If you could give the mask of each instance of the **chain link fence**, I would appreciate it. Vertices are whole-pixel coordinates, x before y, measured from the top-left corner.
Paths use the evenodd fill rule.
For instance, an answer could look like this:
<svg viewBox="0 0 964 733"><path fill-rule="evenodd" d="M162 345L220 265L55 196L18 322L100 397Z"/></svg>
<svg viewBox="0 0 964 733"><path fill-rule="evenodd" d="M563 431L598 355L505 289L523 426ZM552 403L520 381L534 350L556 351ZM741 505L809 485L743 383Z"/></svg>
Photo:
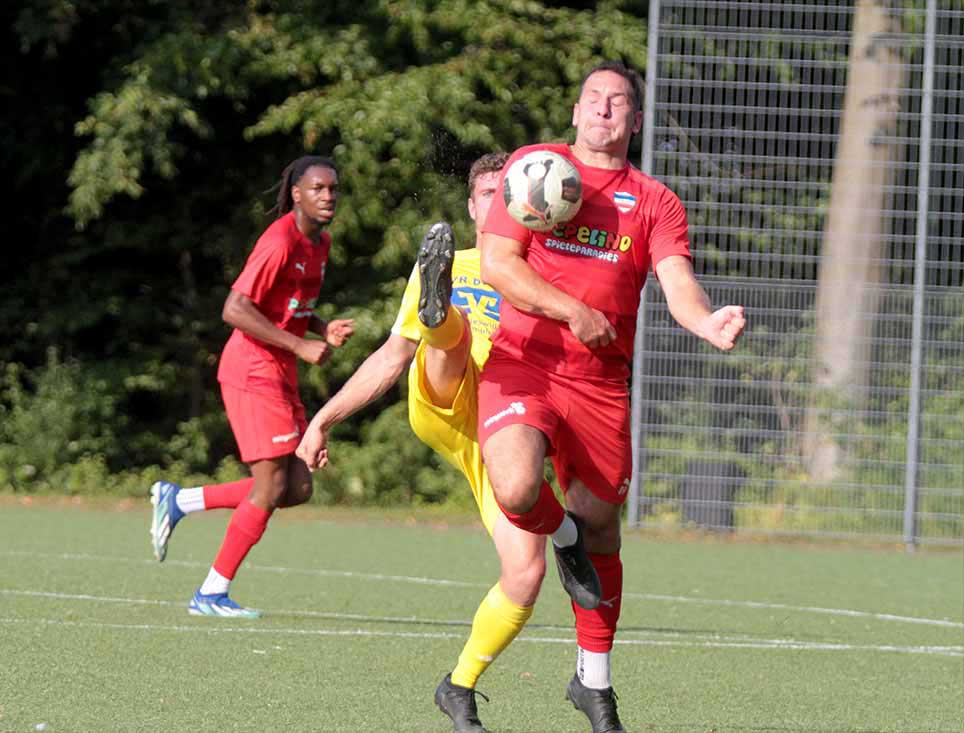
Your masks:
<svg viewBox="0 0 964 733"><path fill-rule="evenodd" d="M633 383L633 430L636 460L629 502L631 526L691 526L738 532L833 537L914 544L964 544L964 3L929 0L854 3L667 0L652 2L642 169L671 186L687 208L697 273L715 305L744 304L749 329L735 352L723 355L689 335L672 321L655 277L647 283L640 312Z"/></svg>

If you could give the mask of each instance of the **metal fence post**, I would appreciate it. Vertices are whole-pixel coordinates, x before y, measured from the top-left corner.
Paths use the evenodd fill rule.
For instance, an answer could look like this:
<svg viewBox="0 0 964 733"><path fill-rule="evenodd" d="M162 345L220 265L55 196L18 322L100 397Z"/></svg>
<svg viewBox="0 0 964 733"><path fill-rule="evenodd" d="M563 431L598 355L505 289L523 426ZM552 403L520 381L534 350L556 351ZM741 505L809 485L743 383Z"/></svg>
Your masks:
<svg viewBox="0 0 964 733"><path fill-rule="evenodd" d="M641 482L643 439L641 428L642 406L642 357L646 319L646 303L649 285L648 280L641 292L640 306L638 310L634 345L633 378L631 393L631 429L633 464L630 487L627 503L627 523L630 528L639 527L641 496ZM659 0L653 0L649 6L647 62L643 116L643 134L641 154L641 171L652 176L656 83L658 68L658 56L660 4Z"/></svg>
<svg viewBox="0 0 964 733"><path fill-rule="evenodd" d="M645 90L643 116L641 163L641 171L653 177L653 150L655 127L656 86L657 87L659 48L660 0L652 0L649 5L647 64L645 76Z"/></svg>
<svg viewBox="0 0 964 733"><path fill-rule="evenodd" d="M633 460L631 479L627 502L628 506L627 522L629 527L634 528L640 525L642 474L645 462L643 456L645 448L642 428L643 400L643 357L647 310L647 298L650 287L648 279L641 292L640 306L638 310L634 346L633 375L631 391L631 436Z"/></svg>
<svg viewBox="0 0 964 733"><path fill-rule="evenodd" d="M919 460L920 400L921 387L924 292L926 281L930 158L934 80L936 17L936 0L928 0L926 5L925 46L921 108L919 172L918 178L913 307L911 353L911 381L909 393L908 420L905 472L905 489L903 527L904 540L908 551L912 551L917 540L916 524L918 464Z"/></svg>

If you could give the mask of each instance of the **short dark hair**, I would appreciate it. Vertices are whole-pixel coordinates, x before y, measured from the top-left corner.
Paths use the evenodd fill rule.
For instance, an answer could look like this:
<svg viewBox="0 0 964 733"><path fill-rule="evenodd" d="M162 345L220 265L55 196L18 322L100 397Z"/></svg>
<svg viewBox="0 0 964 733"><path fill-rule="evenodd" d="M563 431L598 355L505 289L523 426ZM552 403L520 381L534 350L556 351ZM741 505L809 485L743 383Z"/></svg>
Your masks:
<svg viewBox="0 0 964 733"><path fill-rule="evenodd" d="M299 158L291 162L285 169L282 174L276 205L278 216L283 215L292 210L294 204L291 194L291 187L297 184L309 168L317 166L330 169L337 174L337 169L333 161L327 157L315 155L308 155Z"/></svg>
<svg viewBox="0 0 964 733"><path fill-rule="evenodd" d="M592 68L583 78L580 88L580 98L584 89L586 83L590 76L598 72L607 71L615 73L627 80L631 86L633 98L634 111L639 111L641 108L643 93L643 87L641 78L638 72L632 68L619 61L609 60L601 63Z"/></svg>
<svg viewBox="0 0 964 733"><path fill-rule="evenodd" d="M496 173L501 171L509 157L509 153L499 151L486 154L477 159L472 165L468 175L468 190L470 198L474 190L474 187L479 177L488 173Z"/></svg>

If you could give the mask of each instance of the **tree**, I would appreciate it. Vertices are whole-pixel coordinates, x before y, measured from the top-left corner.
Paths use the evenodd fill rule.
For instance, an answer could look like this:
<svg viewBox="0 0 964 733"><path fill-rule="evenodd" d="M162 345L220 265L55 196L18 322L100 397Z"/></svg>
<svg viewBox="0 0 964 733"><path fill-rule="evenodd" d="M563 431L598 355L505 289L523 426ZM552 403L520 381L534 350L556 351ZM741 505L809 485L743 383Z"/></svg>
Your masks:
<svg viewBox="0 0 964 733"><path fill-rule="evenodd" d="M12 170L37 171L28 181L38 200L14 225L28 237L38 215L46 222L43 237L18 263L18 279L0 298L5 320L0 359L41 367L49 344L110 381L128 425L110 460L115 469L163 461L163 447L185 422L215 416L208 469L233 449L214 384L216 358L228 332L218 318L222 301L256 237L269 221L273 186L286 162L305 152L330 153L338 163L343 192L334 227L332 261L323 293L324 314L344 313L358 318L359 335L327 368L303 373L305 403L311 411L388 332L419 239L428 223L443 218L452 221L462 242L470 239L463 181L470 161L485 151L566 136L581 74L596 61L617 57L643 68L647 3L613 0L584 11L581 3L545 4L520 0L261 0L249 3L109 0L32 0L6 12L12 19L4 76L16 87L25 122L14 125L5 150ZM355 440L376 419L403 421L383 408L399 397L396 392L346 426L341 436ZM23 302L36 303L28 328L18 328ZM74 82L66 95L57 84L65 75ZM56 101L39 109L30 95Z"/></svg>
<svg viewBox="0 0 964 733"><path fill-rule="evenodd" d="M879 0L859 0L855 13L847 85L820 268L816 304L815 371L815 410L811 410L806 427L804 449L812 478L830 481L838 471L840 455L833 438L835 408L860 406L862 391L868 384L869 348L877 315L881 280L880 263L884 258L885 214L888 188L893 180L893 162L900 159L900 149L896 143L897 121L906 72L899 50L888 39L899 32L900 17Z"/></svg>

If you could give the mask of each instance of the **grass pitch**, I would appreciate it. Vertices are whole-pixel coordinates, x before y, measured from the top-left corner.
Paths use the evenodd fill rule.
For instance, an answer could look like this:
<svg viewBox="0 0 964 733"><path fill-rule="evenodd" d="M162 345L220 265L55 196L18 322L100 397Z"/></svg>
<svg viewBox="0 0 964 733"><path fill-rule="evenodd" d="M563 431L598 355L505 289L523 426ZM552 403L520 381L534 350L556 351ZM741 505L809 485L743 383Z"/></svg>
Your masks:
<svg viewBox="0 0 964 733"><path fill-rule="evenodd" d="M0 733L143 731L371 731L443 733L452 728L433 703L434 686L455 663L478 603L498 576L495 554L483 529L465 522L405 521L405 516L295 509L279 513L240 571L232 596L266 612L259 621L192 618L185 607L217 551L229 514L223 511L190 516L176 529L166 563L154 562L148 540L149 502L123 509L56 502L26 504L0 498ZM897 551L713 541L680 542L629 534L624 541L625 597L612 667L623 721L629 731L960 732L964 711L964 566L960 552L904 554ZM493 733L585 733L590 726L562 697L574 667L575 649L570 610L550 559L544 590L530 624L478 683L492 703L479 702L481 719Z"/></svg>

